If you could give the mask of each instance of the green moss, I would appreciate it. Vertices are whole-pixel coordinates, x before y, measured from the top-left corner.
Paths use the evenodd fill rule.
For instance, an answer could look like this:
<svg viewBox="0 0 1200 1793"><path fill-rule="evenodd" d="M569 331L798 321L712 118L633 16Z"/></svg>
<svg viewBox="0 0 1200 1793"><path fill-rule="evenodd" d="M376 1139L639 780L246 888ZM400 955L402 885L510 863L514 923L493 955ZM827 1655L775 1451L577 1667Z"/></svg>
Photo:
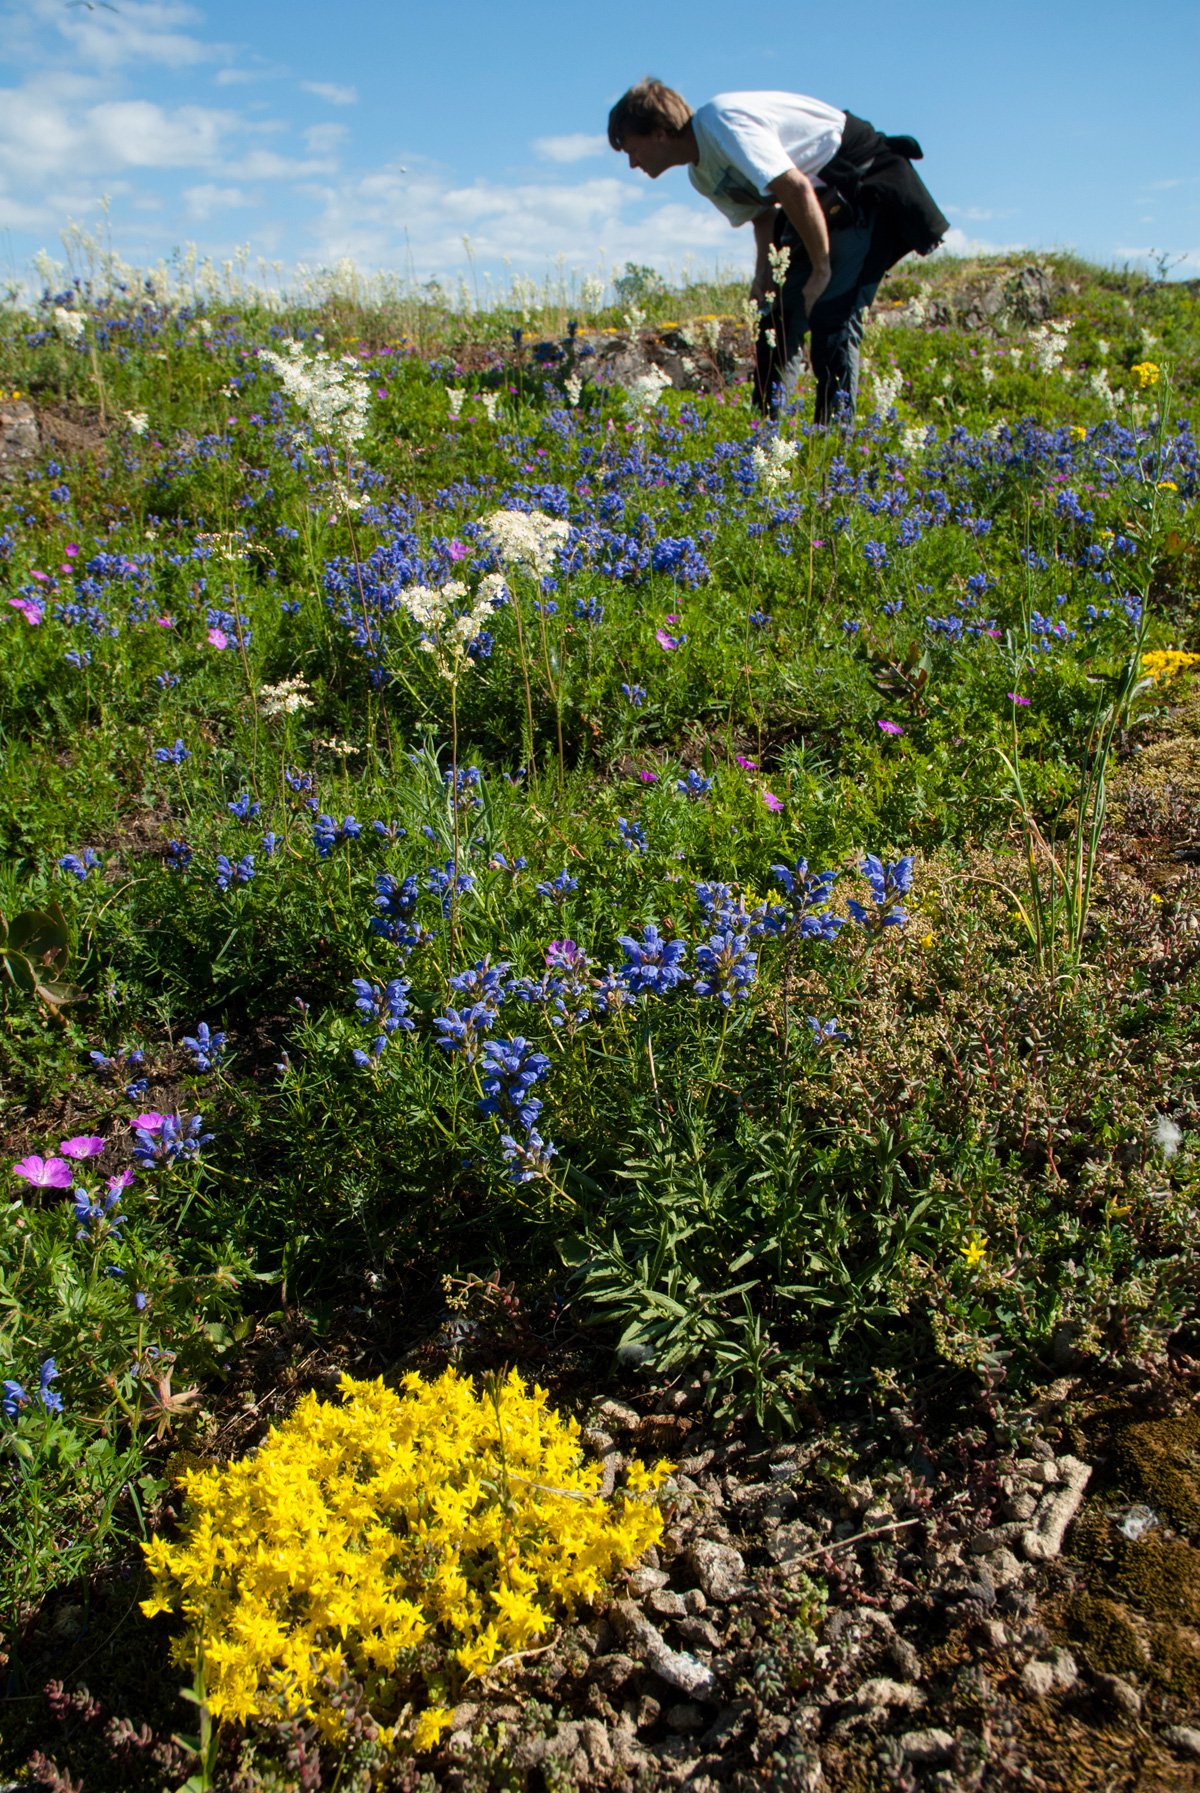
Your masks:
<svg viewBox="0 0 1200 1793"><path fill-rule="evenodd" d="M1142 1500L1183 1532L1200 1529L1200 1416L1186 1415L1178 1417L1135 1423L1118 1431L1115 1441L1118 1471L1128 1494Z"/></svg>
<svg viewBox="0 0 1200 1793"><path fill-rule="evenodd" d="M1128 1550L1116 1576L1116 1588L1147 1618L1160 1618L1164 1613L1186 1625L1200 1625L1200 1553L1183 1541L1160 1541L1150 1536Z"/></svg>
<svg viewBox="0 0 1200 1793"><path fill-rule="evenodd" d="M1143 1633L1128 1608L1113 1600L1088 1594L1080 1594L1072 1602L1065 1615L1067 1627L1073 1639L1085 1649L1090 1667L1103 1672L1144 1676L1149 1668L1151 1653Z"/></svg>

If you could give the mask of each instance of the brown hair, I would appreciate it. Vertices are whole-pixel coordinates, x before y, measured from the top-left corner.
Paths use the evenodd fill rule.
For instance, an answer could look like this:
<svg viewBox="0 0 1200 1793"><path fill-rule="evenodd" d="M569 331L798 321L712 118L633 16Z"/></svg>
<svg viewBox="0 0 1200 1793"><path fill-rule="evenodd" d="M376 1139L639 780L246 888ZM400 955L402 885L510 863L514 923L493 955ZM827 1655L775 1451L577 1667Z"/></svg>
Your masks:
<svg viewBox="0 0 1200 1793"><path fill-rule="evenodd" d="M611 109L608 121L608 136L611 147L618 151L623 148L625 135L630 132L640 135L648 135L657 128L662 128L672 136L679 136L692 118L692 110L680 94L653 77L646 77L629 89Z"/></svg>

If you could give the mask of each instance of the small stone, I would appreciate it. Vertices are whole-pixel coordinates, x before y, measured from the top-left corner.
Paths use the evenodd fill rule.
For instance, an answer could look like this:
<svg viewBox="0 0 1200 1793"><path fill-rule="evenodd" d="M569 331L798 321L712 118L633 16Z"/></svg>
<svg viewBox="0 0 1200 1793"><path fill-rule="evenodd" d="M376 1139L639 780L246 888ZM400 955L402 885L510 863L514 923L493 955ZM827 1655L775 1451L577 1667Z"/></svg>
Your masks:
<svg viewBox="0 0 1200 1793"><path fill-rule="evenodd" d="M671 1620L684 1618L687 1613L684 1598L678 1593L665 1587L660 1587L649 1595L646 1603L649 1611L659 1618Z"/></svg>
<svg viewBox="0 0 1200 1793"><path fill-rule="evenodd" d="M1053 1664L1048 1661L1033 1659L1025 1665L1021 1675L1022 1684L1027 1692L1035 1697L1047 1697L1055 1690L1056 1678Z"/></svg>
<svg viewBox="0 0 1200 1793"><path fill-rule="evenodd" d="M679 1702L668 1708L665 1718L666 1726L674 1732L687 1735L695 1733L703 1729L707 1722L707 1718L703 1709L694 1702Z"/></svg>
<svg viewBox="0 0 1200 1793"><path fill-rule="evenodd" d="M636 1725L639 1730L652 1728L657 1723L661 1715L661 1705L658 1700L645 1693L639 1703L636 1720Z"/></svg>
<svg viewBox="0 0 1200 1793"><path fill-rule="evenodd" d="M954 1754L955 1738L950 1732L936 1728L905 1732L899 1741L905 1758L919 1766L936 1766L945 1762Z"/></svg>
<svg viewBox="0 0 1200 1793"><path fill-rule="evenodd" d="M631 1657L619 1651L597 1659L588 1678L604 1692L611 1695L621 1691L636 1671L637 1665Z"/></svg>
<svg viewBox="0 0 1200 1793"><path fill-rule="evenodd" d="M1079 1679L1079 1671L1076 1659L1068 1649L1056 1648L1051 1653L1050 1660L1054 1675L1056 1688L1060 1691L1068 1691Z"/></svg>
<svg viewBox="0 0 1200 1793"><path fill-rule="evenodd" d="M1023 1566L1019 1559L1006 1547L1002 1546L988 1556L988 1566L993 1583L998 1588L1006 1586L1020 1578L1024 1572Z"/></svg>
<svg viewBox="0 0 1200 1793"><path fill-rule="evenodd" d="M863 1683L853 1696L853 1703L863 1709L883 1707L912 1709L924 1704L924 1695L915 1687L887 1677L875 1677Z"/></svg>
<svg viewBox="0 0 1200 1793"><path fill-rule="evenodd" d="M1109 1698L1112 1703L1119 1711L1132 1718L1140 1717L1142 1709L1142 1697L1133 1684L1121 1676L1105 1673L1096 1673L1093 1677L1097 1689Z"/></svg>
<svg viewBox="0 0 1200 1793"><path fill-rule="evenodd" d="M1173 1725L1165 1728L1162 1734L1163 1740L1179 1753L1200 1760L1200 1730L1193 1727L1178 1725Z"/></svg>
<svg viewBox="0 0 1200 1793"><path fill-rule="evenodd" d="M712 1622L700 1616L690 1616L676 1622L676 1629L683 1640L695 1647L706 1648L716 1650L720 1648L721 1642L720 1634Z"/></svg>
<svg viewBox="0 0 1200 1793"><path fill-rule="evenodd" d="M1000 1620L988 1619L982 1624L981 1629L991 1648L996 1649L1003 1649L1008 1644L1008 1634L1005 1626Z"/></svg>
<svg viewBox="0 0 1200 1793"><path fill-rule="evenodd" d="M613 1606L611 1614L614 1627L626 1643L656 1675L687 1698L703 1700L712 1698L716 1691L716 1679L711 1670L686 1653L672 1650L648 1619L632 1601L618 1601ZM680 1626L703 1626L703 1619L683 1620Z"/></svg>
<svg viewBox="0 0 1200 1793"><path fill-rule="evenodd" d="M895 1635L888 1643L888 1655L900 1678L907 1682L913 1682L921 1679L922 1669L920 1658L914 1646L904 1638Z"/></svg>
<svg viewBox="0 0 1200 1793"><path fill-rule="evenodd" d="M701 1589L696 1588L686 1590L683 1596L684 1607L687 1613L692 1616L698 1616L706 1611L708 1603L706 1597Z"/></svg>
<svg viewBox="0 0 1200 1793"><path fill-rule="evenodd" d="M691 1546L688 1555L691 1568L701 1589L710 1600L729 1602L746 1591L746 1570L743 1556L734 1547L707 1540L700 1540Z"/></svg>
<svg viewBox="0 0 1200 1793"><path fill-rule="evenodd" d="M629 1575L628 1584L630 1593L636 1597L644 1597L662 1588L667 1584L669 1577L664 1571L643 1565L633 1570Z"/></svg>

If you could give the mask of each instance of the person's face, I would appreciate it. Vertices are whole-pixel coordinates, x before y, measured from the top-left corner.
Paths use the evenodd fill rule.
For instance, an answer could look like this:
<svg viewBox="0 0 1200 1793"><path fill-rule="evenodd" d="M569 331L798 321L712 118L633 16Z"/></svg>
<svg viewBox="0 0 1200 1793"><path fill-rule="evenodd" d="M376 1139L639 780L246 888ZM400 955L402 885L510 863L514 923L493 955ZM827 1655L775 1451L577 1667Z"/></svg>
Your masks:
<svg viewBox="0 0 1200 1793"><path fill-rule="evenodd" d="M666 130L660 126L647 134L628 131L624 134L623 147L628 158L631 169L640 170L652 179L656 179L668 168L673 165L673 142Z"/></svg>

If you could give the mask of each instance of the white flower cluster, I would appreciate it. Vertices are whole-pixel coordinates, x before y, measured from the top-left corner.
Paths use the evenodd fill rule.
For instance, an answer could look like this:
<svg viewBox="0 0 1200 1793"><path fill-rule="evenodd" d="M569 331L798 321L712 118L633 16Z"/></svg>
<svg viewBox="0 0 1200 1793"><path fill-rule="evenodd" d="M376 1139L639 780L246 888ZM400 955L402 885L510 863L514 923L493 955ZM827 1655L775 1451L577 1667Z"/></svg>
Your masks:
<svg viewBox="0 0 1200 1793"><path fill-rule="evenodd" d="M310 420L316 433L348 450L352 449L365 433L368 420L368 384L355 358L347 356L335 361L322 349L310 357L295 338L284 342L285 355L278 355L266 350L260 351L260 359L272 367L279 376L287 393Z"/></svg>
<svg viewBox="0 0 1200 1793"><path fill-rule="evenodd" d="M126 410L123 414L132 434L140 437L147 433L149 422L148 413Z"/></svg>
<svg viewBox="0 0 1200 1793"><path fill-rule="evenodd" d="M53 316L55 328L64 341L73 344L81 341L85 333L86 319L83 314L56 305Z"/></svg>
<svg viewBox="0 0 1200 1793"><path fill-rule="evenodd" d="M1051 374L1060 367L1065 356L1068 336L1072 327L1072 319L1052 321L1035 327L1030 333L1030 347L1038 370L1044 374Z"/></svg>
<svg viewBox="0 0 1200 1793"><path fill-rule="evenodd" d="M594 275L584 277L580 287L580 308L586 312L594 312L602 306L606 289L606 283L604 279Z"/></svg>
<svg viewBox="0 0 1200 1793"><path fill-rule="evenodd" d="M447 388L447 396L449 407L449 415L452 420L457 420L461 415L463 403L466 396L465 388Z"/></svg>
<svg viewBox="0 0 1200 1793"><path fill-rule="evenodd" d="M767 494L773 494L785 486L792 475L794 461L798 451L798 444L794 441L776 437L763 446L756 443L751 452L751 460L761 485Z"/></svg>
<svg viewBox="0 0 1200 1793"><path fill-rule="evenodd" d="M650 366L645 373L631 381L627 390L631 399L644 411L652 409L660 400L662 392L672 386L671 378L658 367Z"/></svg>
<svg viewBox="0 0 1200 1793"><path fill-rule="evenodd" d="M887 373L872 370L873 394L874 407L882 417L894 409L904 385L904 375L898 367Z"/></svg>
<svg viewBox="0 0 1200 1793"><path fill-rule="evenodd" d="M312 707L313 699L308 693L307 683L302 676L296 675L275 685L264 685L259 692L263 714L268 717L293 714L303 709Z"/></svg>
<svg viewBox="0 0 1200 1793"><path fill-rule="evenodd" d="M405 588L399 593L399 601L422 630L421 649L435 657L440 675L452 681L471 665L467 650L504 597L505 583L502 575L493 573L483 576L473 598L463 581L453 580L438 588L416 585Z"/></svg>
<svg viewBox="0 0 1200 1793"><path fill-rule="evenodd" d="M583 381L577 373L572 373L564 379L564 390L570 408L578 408L583 388Z"/></svg>
<svg viewBox="0 0 1200 1793"><path fill-rule="evenodd" d="M557 552L565 543L570 528L566 521L554 519L538 509L527 512L500 509L483 518L483 528L504 565L512 569L524 568L541 578L550 572Z"/></svg>

